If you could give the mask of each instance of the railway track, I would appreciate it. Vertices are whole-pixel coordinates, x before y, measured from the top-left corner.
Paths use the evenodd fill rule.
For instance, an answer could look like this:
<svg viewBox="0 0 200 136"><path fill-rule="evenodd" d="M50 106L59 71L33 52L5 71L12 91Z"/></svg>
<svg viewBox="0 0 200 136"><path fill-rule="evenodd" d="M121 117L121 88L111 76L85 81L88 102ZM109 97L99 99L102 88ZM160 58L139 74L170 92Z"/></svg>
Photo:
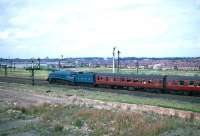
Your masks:
<svg viewBox="0 0 200 136"><path fill-rule="evenodd" d="M4 77L0 76L0 82L14 83L25 84L32 84L32 79L31 78L27 78L15 77ZM34 81L35 85L46 85L49 83L45 80L39 79L35 79Z"/></svg>
<svg viewBox="0 0 200 136"><path fill-rule="evenodd" d="M95 88L91 86L78 86L64 85L52 84L50 85L47 80L41 79L35 79L35 85L49 85L53 87L62 87L64 86L70 89L80 89L90 91L108 92L112 93L121 94L125 94L129 95L142 97L149 98L157 98L173 100L177 100L181 102L187 102L196 103L200 103L200 97L196 96L189 96L179 95L169 94L155 93L145 92L144 90L130 91L125 90L121 89L102 88ZM4 77L0 76L0 82L14 83L23 84L32 84L32 79L30 78L12 77Z"/></svg>

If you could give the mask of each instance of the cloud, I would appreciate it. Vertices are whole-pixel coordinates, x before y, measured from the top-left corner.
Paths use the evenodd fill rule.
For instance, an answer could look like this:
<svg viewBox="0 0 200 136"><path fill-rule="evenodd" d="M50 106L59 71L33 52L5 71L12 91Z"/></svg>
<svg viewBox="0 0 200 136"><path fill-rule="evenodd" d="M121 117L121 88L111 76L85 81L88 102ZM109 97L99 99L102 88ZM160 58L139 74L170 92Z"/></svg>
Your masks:
<svg viewBox="0 0 200 136"><path fill-rule="evenodd" d="M3 40L8 38L8 32L0 32L0 40Z"/></svg>
<svg viewBox="0 0 200 136"><path fill-rule="evenodd" d="M0 45L9 45L1 48L1 52L3 51L11 56L19 55L15 52L20 52L21 57L26 57L39 56L44 57L49 56L51 57L60 56L60 54L66 54L66 56L109 56L113 46L118 46L122 51L122 55L127 56L171 56L182 55L179 50L184 49L182 56L197 56L197 53L192 53L193 49L197 47L199 40L199 32L198 28L200 21L199 15L200 11L198 7L199 0L186 1L188 0L170 0L166 1L162 0L109 0L76 0L72 1L68 0L60 0L56 1L50 0L36 0L32 1L18 0L15 1L3 0L0 3L1 12L0 13Z"/></svg>

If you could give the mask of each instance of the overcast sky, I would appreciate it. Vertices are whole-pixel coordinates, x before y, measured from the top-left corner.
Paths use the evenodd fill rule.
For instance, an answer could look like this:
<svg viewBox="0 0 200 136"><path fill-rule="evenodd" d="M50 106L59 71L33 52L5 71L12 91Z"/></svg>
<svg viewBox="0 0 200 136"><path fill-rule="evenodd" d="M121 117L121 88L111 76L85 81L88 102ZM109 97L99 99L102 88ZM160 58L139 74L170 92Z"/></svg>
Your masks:
<svg viewBox="0 0 200 136"><path fill-rule="evenodd" d="M200 0L0 0L0 57L12 58L19 57L25 58L38 57L60 57L62 53L66 57L108 57L112 55L112 47L115 46L121 51L123 57L129 56L140 57L179 57L186 56L191 57L200 56Z"/></svg>

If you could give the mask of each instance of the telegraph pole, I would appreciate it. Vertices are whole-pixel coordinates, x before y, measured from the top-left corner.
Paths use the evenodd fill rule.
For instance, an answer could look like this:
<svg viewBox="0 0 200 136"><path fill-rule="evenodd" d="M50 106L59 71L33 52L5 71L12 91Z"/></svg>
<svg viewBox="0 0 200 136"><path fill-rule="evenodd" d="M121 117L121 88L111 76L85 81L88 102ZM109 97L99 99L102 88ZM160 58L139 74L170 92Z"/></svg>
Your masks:
<svg viewBox="0 0 200 136"><path fill-rule="evenodd" d="M137 58L136 66L137 70L137 76L138 74L139 70L138 72L139 67L139 63Z"/></svg>
<svg viewBox="0 0 200 136"><path fill-rule="evenodd" d="M6 77L8 73L7 70L7 64L4 66L5 70L5 75Z"/></svg>
<svg viewBox="0 0 200 136"><path fill-rule="evenodd" d="M5 76L9 75L8 74L8 69L7 71L8 65L8 59L6 59L5 68L4 66L5 70Z"/></svg>
<svg viewBox="0 0 200 136"><path fill-rule="evenodd" d="M31 67L32 75L32 85L34 86L35 85L34 76L34 62L32 58L32 69Z"/></svg>
<svg viewBox="0 0 200 136"><path fill-rule="evenodd" d="M122 53L118 50L117 54L118 52L118 67L117 71L119 74L120 64L120 53Z"/></svg>
<svg viewBox="0 0 200 136"><path fill-rule="evenodd" d="M63 57L64 57L61 53L61 63L60 64L60 65L62 69L62 65L61 64L62 62L63 64Z"/></svg>
<svg viewBox="0 0 200 136"><path fill-rule="evenodd" d="M60 70L60 58L59 61L59 65L58 63L59 67L59 72Z"/></svg>
<svg viewBox="0 0 200 136"><path fill-rule="evenodd" d="M113 73L115 73L115 53L116 47L113 47Z"/></svg>
<svg viewBox="0 0 200 136"><path fill-rule="evenodd" d="M15 65L15 61L14 63L14 72L16 67Z"/></svg>
<svg viewBox="0 0 200 136"><path fill-rule="evenodd" d="M14 60L10 59L10 73L12 71L13 65L13 61Z"/></svg>
<svg viewBox="0 0 200 136"><path fill-rule="evenodd" d="M3 62L3 58L1 58L0 61L0 68L2 68Z"/></svg>
<svg viewBox="0 0 200 136"><path fill-rule="evenodd" d="M61 53L61 59L59 59L59 72L61 68L61 60L63 60L63 55Z"/></svg>
<svg viewBox="0 0 200 136"><path fill-rule="evenodd" d="M40 64L41 60L42 59L38 58L38 68L40 71Z"/></svg>

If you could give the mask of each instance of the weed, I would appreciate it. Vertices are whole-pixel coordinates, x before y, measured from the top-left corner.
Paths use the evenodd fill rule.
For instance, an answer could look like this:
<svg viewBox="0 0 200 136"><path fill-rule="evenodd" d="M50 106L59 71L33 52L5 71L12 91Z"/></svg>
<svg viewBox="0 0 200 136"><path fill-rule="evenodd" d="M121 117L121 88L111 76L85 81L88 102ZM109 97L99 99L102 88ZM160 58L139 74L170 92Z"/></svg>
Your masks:
<svg viewBox="0 0 200 136"><path fill-rule="evenodd" d="M175 129L177 126L181 126L181 122L175 122L174 119L164 117L164 119L160 118L161 119L153 120L153 119L149 121L149 118L145 117L144 114L140 113L130 112L113 112L105 110L100 110L88 109L86 110L80 110L76 115L75 113L74 117L79 124L79 126L82 120L83 120L88 124L89 124L90 129L93 130L92 133L94 135L102 135L106 134L111 135L131 135L138 136L142 135L147 136L151 136L158 135L166 131L171 129ZM159 118L158 115L157 118ZM155 114L154 117L155 119Z"/></svg>
<svg viewBox="0 0 200 136"><path fill-rule="evenodd" d="M81 128L83 126L84 122L83 120L79 119L78 118L75 122L75 126L79 128Z"/></svg>
<svg viewBox="0 0 200 136"><path fill-rule="evenodd" d="M58 125L57 123L54 127L55 132L62 132L64 128L64 126L63 125L58 123Z"/></svg>

